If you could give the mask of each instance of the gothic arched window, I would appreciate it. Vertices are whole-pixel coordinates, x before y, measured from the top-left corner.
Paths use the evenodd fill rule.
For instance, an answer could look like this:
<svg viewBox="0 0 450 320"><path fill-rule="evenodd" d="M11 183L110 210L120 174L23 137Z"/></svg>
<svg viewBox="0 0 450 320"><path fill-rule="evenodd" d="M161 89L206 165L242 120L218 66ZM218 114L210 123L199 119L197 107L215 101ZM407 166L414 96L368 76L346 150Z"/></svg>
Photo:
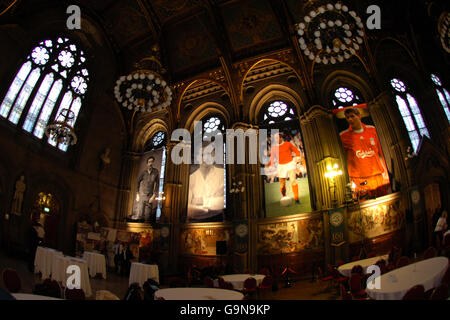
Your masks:
<svg viewBox="0 0 450 320"><path fill-rule="evenodd" d="M431 78L432 80L435 85L437 94L449 122L450 122L450 95L446 88L444 88L442 82L438 76L432 73Z"/></svg>
<svg viewBox="0 0 450 320"><path fill-rule="evenodd" d="M358 105L363 103L363 100L361 98L361 94L354 89L350 89L346 87L337 88L332 97L332 101L333 107L335 109L340 109L351 106Z"/></svg>
<svg viewBox="0 0 450 320"><path fill-rule="evenodd" d="M41 42L33 49L20 68L0 105L0 116L9 120L12 124L22 127L22 129L40 139L44 137L45 128L50 121L61 121L61 111L66 108L74 113L73 119L69 120L69 125L74 126L86 95L89 78L89 73L86 67L86 59L83 51L67 38L58 37L53 39L48 39ZM63 151L67 151L67 145L57 144L48 138L47 142Z"/></svg>
<svg viewBox="0 0 450 320"><path fill-rule="evenodd" d="M396 78L393 78L390 83L393 88L399 110L403 118L406 128L408 132L411 143L415 152L417 150L422 136L426 136L430 139L430 135L425 123L418 104L416 100L412 94L410 90L404 82Z"/></svg>

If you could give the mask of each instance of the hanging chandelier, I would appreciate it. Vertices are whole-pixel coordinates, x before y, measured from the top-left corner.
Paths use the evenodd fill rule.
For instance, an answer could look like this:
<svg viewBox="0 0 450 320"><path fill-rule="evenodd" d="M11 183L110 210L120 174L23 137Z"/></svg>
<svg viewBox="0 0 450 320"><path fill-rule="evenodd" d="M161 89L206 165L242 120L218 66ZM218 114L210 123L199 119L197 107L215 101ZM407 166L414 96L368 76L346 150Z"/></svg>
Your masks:
<svg viewBox="0 0 450 320"><path fill-rule="evenodd" d="M165 71L158 59L154 56L142 60L136 65L137 69L128 75L120 77L117 81L114 90L115 98L122 106L131 110L146 112L159 111L165 109L171 104L172 98L172 90L160 74L165 72ZM155 54L159 50L154 48Z"/></svg>
<svg viewBox="0 0 450 320"><path fill-rule="evenodd" d="M364 26L361 19L355 11L350 11L348 7L340 2L333 4L329 3L313 9L304 17L304 21L296 24L300 47L304 54L313 62L327 64L335 64L351 58L361 47L363 43L364 31Z"/></svg>
<svg viewBox="0 0 450 320"><path fill-rule="evenodd" d="M45 131L46 136L51 140L58 144L69 145L75 145L77 142L77 137L71 124L75 117L75 113L68 109L62 109L57 119L57 120L46 126Z"/></svg>

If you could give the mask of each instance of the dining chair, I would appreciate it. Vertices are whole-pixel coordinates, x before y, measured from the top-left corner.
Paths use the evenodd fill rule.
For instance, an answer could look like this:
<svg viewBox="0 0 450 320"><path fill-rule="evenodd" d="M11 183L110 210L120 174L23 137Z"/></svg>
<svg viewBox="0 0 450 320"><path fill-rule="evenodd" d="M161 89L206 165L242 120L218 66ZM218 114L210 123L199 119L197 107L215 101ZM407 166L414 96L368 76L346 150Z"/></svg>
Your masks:
<svg viewBox="0 0 450 320"><path fill-rule="evenodd" d="M340 286L341 294L341 296L343 300L353 300L352 297L351 293L347 291L344 285L342 283Z"/></svg>
<svg viewBox="0 0 450 320"><path fill-rule="evenodd" d="M360 275L361 276L363 276L363 270L364 270L362 266L360 265L357 265L353 266L353 267L351 271L351 273L356 273Z"/></svg>
<svg viewBox="0 0 450 320"><path fill-rule="evenodd" d="M399 258L396 265L396 268L400 268L406 266L410 264L410 260L407 256L403 256Z"/></svg>
<svg viewBox="0 0 450 320"><path fill-rule="evenodd" d="M346 263L342 260L338 260L337 264L335 265L338 267L339 267L345 264Z"/></svg>
<svg viewBox="0 0 450 320"><path fill-rule="evenodd" d="M212 278L208 276L205 276L204 279L204 283L206 287L210 288L214 288L214 282Z"/></svg>
<svg viewBox="0 0 450 320"><path fill-rule="evenodd" d="M425 290L423 285L416 285L409 289L403 297L402 300L424 300L425 298Z"/></svg>
<svg viewBox="0 0 450 320"><path fill-rule="evenodd" d="M449 286L450 286L450 263L444 275L441 280L441 283L439 284L445 284Z"/></svg>
<svg viewBox="0 0 450 320"><path fill-rule="evenodd" d="M362 283L363 277L356 273L353 273L350 278L349 281L349 285L350 291L353 297L359 300L364 299L366 299L367 296L365 291L362 287Z"/></svg>
<svg viewBox="0 0 450 320"><path fill-rule="evenodd" d="M317 270L318 278L321 282L322 283L327 283L327 289L330 288L331 288L333 281L333 276L331 272L329 275L324 275L321 267L318 267Z"/></svg>
<svg viewBox="0 0 450 320"><path fill-rule="evenodd" d="M252 278L247 278L244 282L244 283L242 291L244 294L245 295L250 295L257 292L257 283L256 279Z"/></svg>
<svg viewBox="0 0 450 320"><path fill-rule="evenodd" d="M253 274L253 271L249 269L246 269L244 272L244 274Z"/></svg>
<svg viewBox="0 0 450 320"><path fill-rule="evenodd" d="M270 270L268 268L264 268L260 270L259 273L260 274L267 276L271 275L270 274Z"/></svg>
<svg viewBox="0 0 450 320"><path fill-rule="evenodd" d="M442 301L447 300L449 291L449 288L447 284L441 284L441 285L434 289L429 299L430 300L440 300Z"/></svg>
<svg viewBox="0 0 450 320"><path fill-rule="evenodd" d="M230 290L234 290L234 287L232 283L230 282L225 282L225 286L224 289Z"/></svg>
<svg viewBox="0 0 450 320"><path fill-rule="evenodd" d="M354 262L358 261L359 260L361 259L357 256L354 256L351 261Z"/></svg>
<svg viewBox="0 0 450 320"><path fill-rule="evenodd" d="M376 253L374 252L370 252L367 256L367 258L372 258L376 257Z"/></svg>
<svg viewBox="0 0 450 320"><path fill-rule="evenodd" d="M263 290L265 290L272 289L273 279L270 275L264 277L261 283L258 287L258 289Z"/></svg>
<svg viewBox="0 0 450 320"><path fill-rule="evenodd" d="M85 300L85 294L83 290L84 289L72 289L66 288L64 294L65 299L68 300Z"/></svg>
<svg viewBox="0 0 450 320"><path fill-rule="evenodd" d="M219 288L224 289L226 289L226 285L227 287L225 280L221 277L219 277L218 280Z"/></svg>
<svg viewBox="0 0 450 320"><path fill-rule="evenodd" d="M8 268L5 268L2 273L2 276L4 284L8 291L12 293L18 293L21 289L21 281L18 275L16 270Z"/></svg>
<svg viewBox="0 0 450 320"><path fill-rule="evenodd" d="M44 295L56 298L62 298L62 292L61 288L59 284L56 280L53 280L48 278L44 280L43 285L46 290L46 291L47 294Z"/></svg>
<svg viewBox="0 0 450 320"><path fill-rule="evenodd" d="M434 247L430 247L425 251L424 256L425 261L427 259L429 259L437 256L437 251Z"/></svg>

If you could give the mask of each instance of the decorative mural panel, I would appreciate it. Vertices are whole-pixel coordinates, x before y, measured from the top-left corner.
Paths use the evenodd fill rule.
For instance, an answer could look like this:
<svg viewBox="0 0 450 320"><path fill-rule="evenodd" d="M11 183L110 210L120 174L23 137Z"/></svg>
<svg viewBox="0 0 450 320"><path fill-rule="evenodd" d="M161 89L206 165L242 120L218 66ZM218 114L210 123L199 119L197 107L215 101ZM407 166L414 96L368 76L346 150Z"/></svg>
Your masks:
<svg viewBox="0 0 450 320"><path fill-rule="evenodd" d="M184 12L197 6L201 4L201 0L169 0L171 1L163 0L151 0L151 4L155 10L158 17L162 22L174 15L181 12Z"/></svg>
<svg viewBox="0 0 450 320"><path fill-rule="evenodd" d="M195 17L195 22L191 19L169 26L166 35L166 39L171 39L167 43L167 45L171 68L175 72L179 72L198 64L215 59L217 59L217 52L214 40L211 34L208 33L209 27L207 20L204 15Z"/></svg>
<svg viewBox="0 0 450 320"><path fill-rule="evenodd" d="M277 20L268 2L266 1L256 0L254 1L248 1L247 3L237 2L222 7L222 13L230 41L234 50L238 50L275 39L282 37L282 33Z"/></svg>
<svg viewBox="0 0 450 320"><path fill-rule="evenodd" d="M291 253L295 253L307 250L319 250L324 248L324 239L323 222L321 217L317 218L306 219L258 225L258 240L257 244L258 248L258 254L270 254Z"/></svg>
<svg viewBox="0 0 450 320"><path fill-rule="evenodd" d="M194 229L186 229L182 231L181 236L181 253L189 255L203 255L207 256L216 255L216 241L226 241L228 249L232 245L231 241L232 229L230 228L196 228Z"/></svg>
<svg viewBox="0 0 450 320"><path fill-rule="evenodd" d="M363 237L368 238L375 238L385 234L399 230L404 226L405 220L405 211L401 204L400 198L395 200L395 201L378 204L361 209L361 213L359 210L349 212L348 224L349 236L349 242L352 243L361 241Z"/></svg>
<svg viewBox="0 0 450 320"><path fill-rule="evenodd" d="M131 40L150 32L150 29L144 14L136 1L128 1L124 2L117 2L118 8L114 7L114 9L107 12L106 19L112 26L111 33L114 34L116 39L120 45L124 45Z"/></svg>

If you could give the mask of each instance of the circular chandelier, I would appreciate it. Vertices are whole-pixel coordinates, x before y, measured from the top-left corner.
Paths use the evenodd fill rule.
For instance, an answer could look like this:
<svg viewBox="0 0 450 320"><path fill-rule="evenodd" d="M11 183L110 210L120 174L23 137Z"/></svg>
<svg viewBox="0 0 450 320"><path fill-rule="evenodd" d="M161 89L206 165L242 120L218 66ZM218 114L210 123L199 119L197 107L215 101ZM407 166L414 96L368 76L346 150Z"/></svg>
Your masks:
<svg viewBox="0 0 450 320"><path fill-rule="evenodd" d="M438 28L439 30L441 43L444 49L447 53L450 53L450 13L446 12L441 15L441 16Z"/></svg>
<svg viewBox="0 0 450 320"><path fill-rule="evenodd" d="M74 120L75 116L74 112L68 109L62 109L57 119L61 119L63 120L58 120L48 125L45 129L45 133L48 138L55 142L59 144L68 145L75 145L77 141L77 137L70 123Z"/></svg>
<svg viewBox="0 0 450 320"><path fill-rule="evenodd" d="M327 63L335 64L350 58L360 49L363 43L364 31L364 26L361 19L355 11L350 11L348 7L340 2L334 4L328 3L312 10L304 17L304 21L297 24L296 26L299 37L298 41L303 52L310 60L318 63L329 64Z"/></svg>
<svg viewBox="0 0 450 320"><path fill-rule="evenodd" d="M116 99L122 106L131 110L146 112L150 112L156 110L161 110L169 106L172 100L172 91L164 79L156 72L148 70L137 70L127 76L122 76L116 83L114 91Z"/></svg>

